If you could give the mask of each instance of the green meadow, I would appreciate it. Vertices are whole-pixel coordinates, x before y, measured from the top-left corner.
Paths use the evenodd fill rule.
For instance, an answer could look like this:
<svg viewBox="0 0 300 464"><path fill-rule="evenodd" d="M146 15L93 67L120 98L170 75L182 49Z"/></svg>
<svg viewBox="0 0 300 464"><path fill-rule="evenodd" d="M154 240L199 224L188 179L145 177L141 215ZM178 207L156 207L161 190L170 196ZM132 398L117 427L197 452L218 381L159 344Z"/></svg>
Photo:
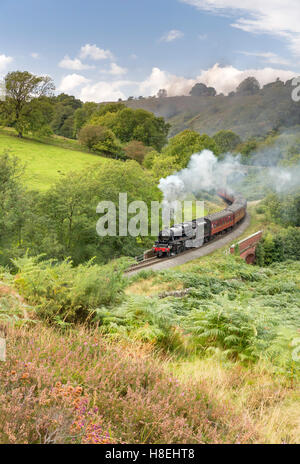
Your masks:
<svg viewBox="0 0 300 464"><path fill-rule="evenodd" d="M25 174L24 178L28 187L33 190L46 191L57 179L71 171L80 171L83 169L103 162L105 158L82 151L79 151L80 147L76 141L66 143L65 139L56 137L51 143L46 143L37 139L26 138L20 139L12 132L7 129L0 131L0 154L7 152L19 158L25 167ZM70 146L65 149L65 145Z"/></svg>

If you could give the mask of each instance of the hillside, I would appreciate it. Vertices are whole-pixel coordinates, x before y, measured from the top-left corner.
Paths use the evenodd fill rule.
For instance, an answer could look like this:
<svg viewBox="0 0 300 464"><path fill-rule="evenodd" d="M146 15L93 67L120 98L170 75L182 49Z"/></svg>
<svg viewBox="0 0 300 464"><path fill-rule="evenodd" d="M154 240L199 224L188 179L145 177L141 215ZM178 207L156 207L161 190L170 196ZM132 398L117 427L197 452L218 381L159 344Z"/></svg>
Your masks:
<svg viewBox="0 0 300 464"><path fill-rule="evenodd" d="M17 156L25 166L25 182L30 189L35 190L47 190L57 179L71 171L79 172L86 167L95 165L103 162L104 158L78 150L79 147L76 141L71 141L65 142L64 139L55 139L51 140L52 145L44 143L40 141L28 138L20 139L8 130L1 130L0 135L0 154L6 152L10 152L12 156ZM72 148L64 148L64 145L72 146ZM74 150L72 144L74 145Z"/></svg>
<svg viewBox="0 0 300 464"><path fill-rule="evenodd" d="M75 269L65 264L58 265L53 274L53 263L38 264L36 260L19 260L20 270L17 277L0 268L0 322L7 322L9 346L7 363L0 364L0 373L4 380L0 387L0 393L5 401L0 404L0 443L131 443L269 443L299 443L299 364L291 361L299 324L299 262L277 263L268 267L248 266L240 259L226 254L228 245L212 255L176 268L159 272L145 271L137 276L125 278L114 269L97 267L93 278L93 268L82 267ZM63 296L69 291L77 295L80 302L90 314L90 326L70 324L56 315L56 302L66 303L64 309L70 317L69 299ZM100 307L95 299L87 302L85 295L102 297L111 271L121 285L117 291L120 298L113 306ZM258 214L254 203L250 208L252 219L249 233L260 228L276 232L278 225L270 224L265 214ZM185 297L167 297L162 293L189 288ZM54 311L55 317L51 328L48 320L43 321L47 312ZM47 288L46 297L42 286Z"/></svg>
<svg viewBox="0 0 300 464"><path fill-rule="evenodd" d="M285 84L279 81L268 85L253 95L241 95L225 96L221 95L213 96L185 96L161 98L150 97L146 99L131 100L125 103L132 108L142 108L152 112L156 115L165 117L171 126L170 137L185 129L190 129L211 135L221 130L232 130L244 138L263 135L275 128L282 129L300 124L299 103L294 103L291 97L293 88L290 80Z"/></svg>

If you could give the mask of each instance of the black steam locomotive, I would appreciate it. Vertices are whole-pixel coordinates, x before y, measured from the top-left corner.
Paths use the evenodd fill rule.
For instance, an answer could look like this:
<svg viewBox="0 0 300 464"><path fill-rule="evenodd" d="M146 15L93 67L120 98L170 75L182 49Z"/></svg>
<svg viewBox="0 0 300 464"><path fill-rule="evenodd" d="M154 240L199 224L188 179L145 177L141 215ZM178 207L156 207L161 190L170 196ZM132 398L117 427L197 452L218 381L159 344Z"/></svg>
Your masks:
<svg viewBox="0 0 300 464"><path fill-rule="evenodd" d="M244 219L247 213L247 201L240 195L234 196L223 191L217 193L228 205L223 211L212 214L205 217L188 222L177 224L170 228L161 231L153 249L155 255L160 258L162 257L174 255L181 253L187 249L199 247L208 242L217 236L223 234L231 230Z"/></svg>

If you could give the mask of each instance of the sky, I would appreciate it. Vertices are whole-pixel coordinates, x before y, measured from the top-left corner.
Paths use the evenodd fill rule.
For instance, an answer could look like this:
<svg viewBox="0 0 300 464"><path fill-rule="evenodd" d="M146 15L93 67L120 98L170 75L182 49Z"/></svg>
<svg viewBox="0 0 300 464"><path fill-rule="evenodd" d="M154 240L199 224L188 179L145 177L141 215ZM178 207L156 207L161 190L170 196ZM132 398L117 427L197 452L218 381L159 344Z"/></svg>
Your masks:
<svg viewBox="0 0 300 464"><path fill-rule="evenodd" d="M110 101L133 97L155 95L161 87L167 90L169 96L187 95L195 83L202 82L226 94L237 87L242 80L249 76L255 76L262 85L280 78L285 81L300 74L300 0L179 0L50 0L0 0L0 78L4 77L7 72L17 70L26 70L39 75L49 75L54 79L57 91L74 95L84 101Z"/></svg>

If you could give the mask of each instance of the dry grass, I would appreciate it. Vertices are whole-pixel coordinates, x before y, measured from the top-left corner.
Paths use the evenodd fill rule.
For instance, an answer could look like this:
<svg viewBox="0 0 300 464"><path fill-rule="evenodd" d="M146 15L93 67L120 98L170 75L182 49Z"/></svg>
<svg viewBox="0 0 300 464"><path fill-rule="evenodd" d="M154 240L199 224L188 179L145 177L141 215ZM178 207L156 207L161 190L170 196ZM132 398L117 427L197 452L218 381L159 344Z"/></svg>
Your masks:
<svg viewBox="0 0 300 464"><path fill-rule="evenodd" d="M233 405L235 411L248 418L253 425L258 434L257 442L279 444L283 443L296 444L300 442L300 399L299 384L292 389L286 380L273 375L265 364L261 363L251 367L245 368L239 364L230 362L217 355L208 359L198 359L193 362L174 363L171 367L171 371L183 381L188 381L192 378L201 382L205 380L210 386L212 393L220 403L228 403Z"/></svg>
<svg viewBox="0 0 300 464"><path fill-rule="evenodd" d="M128 295L134 295L155 296L161 294L165 292L180 290L184 287L180 282L175 284L172 282L162 282L158 283L155 279L146 279L148 280L143 280L135 282L127 288L125 293Z"/></svg>

